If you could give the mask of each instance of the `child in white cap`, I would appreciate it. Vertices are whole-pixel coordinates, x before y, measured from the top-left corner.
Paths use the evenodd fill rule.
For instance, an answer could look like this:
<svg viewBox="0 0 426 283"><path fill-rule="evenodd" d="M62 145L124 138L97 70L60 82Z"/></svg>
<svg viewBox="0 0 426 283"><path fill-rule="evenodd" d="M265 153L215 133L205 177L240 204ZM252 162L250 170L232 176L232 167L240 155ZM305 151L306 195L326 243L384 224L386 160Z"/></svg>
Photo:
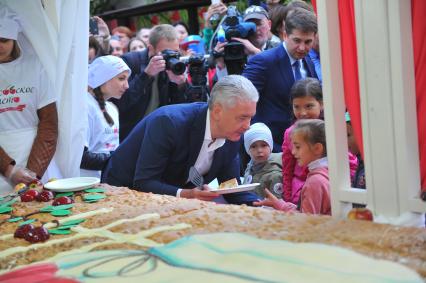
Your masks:
<svg viewBox="0 0 426 283"><path fill-rule="evenodd" d="M248 164L244 176L244 183L260 183L260 185L255 188L255 193L261 197L265 197L265 188L267 188L278 198L282 199L282 191L281 187L282 177L282 164L281 162L282 158L281 153L271 153L272 151L273 143L272 134L269 128L263 123L255 123L244 133L244 144L246 152L250 155L251 159Z"/></svg>
<svg viewBox="0 0 426 283"><path fill-rule="evenodd" d="M21 20L16 13L7 7L4 3L0 3L0 144L0 196L11 192L15 184L22 183L28 184L44 176L43 182L50 177L45 174L55 152L58 136L58 118L56 104L56 94L44 68L40 61L28 44L24 46L19 43L26 37L22 31Z"/></svg>
<svg viewBox="0 0 426 283"><path fill-rule="evenodd" d="M109 55L96 58L89 66L88 79L88 125L86 142L80 167L80 176L88 176L101 177L101 171L111 154L119 146L119 122L118 111L115 105L108 101L111 98L121 99L121 97L128 88L128 81L131 71L125 62L119 57Z"/></svg>

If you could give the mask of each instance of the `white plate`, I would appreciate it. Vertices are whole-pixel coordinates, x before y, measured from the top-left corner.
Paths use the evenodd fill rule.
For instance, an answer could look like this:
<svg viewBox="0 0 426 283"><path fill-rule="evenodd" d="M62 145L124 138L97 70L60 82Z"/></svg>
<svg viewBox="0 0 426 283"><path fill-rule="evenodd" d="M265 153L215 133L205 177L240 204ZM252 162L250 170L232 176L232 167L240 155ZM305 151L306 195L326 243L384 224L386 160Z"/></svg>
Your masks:
<svg viewBox="0 0 426 283"><path fill-rule="evenodd" d="M62 192L78 191L86 189L96 185L100 183L100 179L95 177L76 177L74 178L60 179L55 181L49 182L44 185L45 188L51 190L51 191Z"/></svg>
<svg viewBox="0 0 426 283"><path fill-rule="evenodd" d="M232 188L220 189L219 188L211 190L209 191L219 194L224 194L240 192L248 191L252 190L259 185L261 184L259 183L251 183L253 184L248 184L240 185L236 187Z"/></svg>

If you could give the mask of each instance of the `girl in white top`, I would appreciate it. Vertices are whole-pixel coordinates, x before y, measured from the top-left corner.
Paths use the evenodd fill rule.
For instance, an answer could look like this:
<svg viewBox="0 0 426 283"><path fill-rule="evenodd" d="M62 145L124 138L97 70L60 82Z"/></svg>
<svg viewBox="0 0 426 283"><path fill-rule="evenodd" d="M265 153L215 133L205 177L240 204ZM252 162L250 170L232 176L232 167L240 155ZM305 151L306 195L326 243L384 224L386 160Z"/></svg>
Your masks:
<svg viewBox="0 0 426 283"><path fill-rule="evenodd" d="M29 46L22 48L21 42L25 37L21 30L20 20L15 12L0 3L0 144L0 196L10 193L14 185L18 183L29 183L42 177L45 173L55 153L58 134L58 118L56 104L56 94L42 64L37 56Z"/></svg>
<svg viewBox="0 0 426 283"><path fill-rule="evenodd" d="M121 58L109 55L96 58L89 66L88 83L88 125L86 142L80 167L80 172L81 176L89 176L100 177L102 169L113 151L118 147L119 141L119 126L118 111L115 105L108 101L111 98L120 99L128 87L128 79L131 73L130 69Z"/></svg>

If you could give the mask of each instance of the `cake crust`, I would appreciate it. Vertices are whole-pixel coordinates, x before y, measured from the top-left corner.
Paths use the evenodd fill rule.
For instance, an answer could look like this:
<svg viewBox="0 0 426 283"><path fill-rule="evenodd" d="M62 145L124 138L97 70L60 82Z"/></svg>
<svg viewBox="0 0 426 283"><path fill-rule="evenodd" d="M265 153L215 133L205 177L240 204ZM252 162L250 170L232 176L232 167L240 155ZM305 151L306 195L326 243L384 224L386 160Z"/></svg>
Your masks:
<svg viewBox="0 0 426 283"><path fill-rule="evenodd" d="M160 217L121 224L108 229L114 233L135 234L155 227L183 223L190 224L189 228L162 231L147 237L158 243L167 243L189 235L219 232L234 232L243 233L265 239L278 239L296 242L314 242L344 247L375 258L399 262L415 270L426 279L426 229L410 227L402 227L356 220L337 220L328 216L317 216L301 214L289 214L277 211L245 206L223 205L191 199L177 198L170 196L139 192L127 189L102 185L105 190L106 198L96 203L84 203L80 197L76 197L72 211L74 215L104 208L114 208L111 212L101 214L88 218L80 226L86 228L99 228L125 218L131 219L144 214L155 213ZM83 238L11 254L5 257L0 256L0 272L46 259L64 251L79 249L91 244L106 241L104 237L83 237ZM31 244L22 239L10 238L1 238L5 235L13 234L17 227L17 223L4 222L0 226L0 254L14 247L31 247ZM47 204L35 202L23 203L18 202L13 205L14 215L19 216L39 209ZM143 247L131 244L116 244L109 246L103 246L95 249L115 249L120 248L143 249ZM60 219L49 214L44 213L30 216L44 222ZM51 235L50 241L70 237L74 235ZM0 215L0 222L8 216Z"/></svg>

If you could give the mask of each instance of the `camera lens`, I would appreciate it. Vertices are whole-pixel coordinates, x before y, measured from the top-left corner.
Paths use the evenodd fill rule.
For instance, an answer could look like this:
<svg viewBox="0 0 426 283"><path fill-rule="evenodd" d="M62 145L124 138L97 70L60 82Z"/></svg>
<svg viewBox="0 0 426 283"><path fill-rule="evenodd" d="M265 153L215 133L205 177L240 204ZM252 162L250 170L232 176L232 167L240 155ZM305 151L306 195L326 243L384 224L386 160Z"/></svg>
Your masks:
<svg viewBox="0 0 426 283"><path fill-rule="evenodd" d="M186 67L185 63L182 62L175 58L170 58L168 63L169 65L169 69L176 75L180 75L184 73L186 68Z"/></svg>

